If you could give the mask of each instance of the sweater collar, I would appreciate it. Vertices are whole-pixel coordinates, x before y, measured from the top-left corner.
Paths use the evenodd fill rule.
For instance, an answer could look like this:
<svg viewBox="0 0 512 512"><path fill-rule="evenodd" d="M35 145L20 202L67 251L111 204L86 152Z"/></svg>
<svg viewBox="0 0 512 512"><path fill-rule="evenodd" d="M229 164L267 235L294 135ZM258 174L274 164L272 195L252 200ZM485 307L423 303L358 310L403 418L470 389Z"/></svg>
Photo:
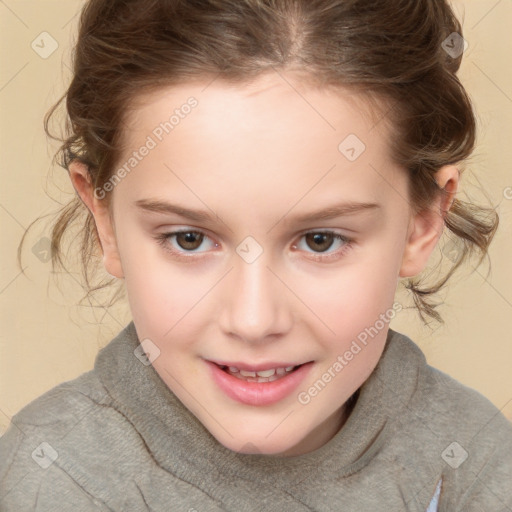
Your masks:
<svg viewBox="0 0 512 512"><path fill-rule="evenodd" d="M133 353L140 343L133 320L106 346L97 354L94 370L112 398L112 406L123 414L140 434L157 464L178 477L192 483L200 481L203 488L218 485L218 478L234 477L277 485L277 480L288 485L319 485L323 481L350 475L368 464L383 444L392 421L400 416L400 411L406 406L415 390L419 370L426 362L422 351L406 336L389 329L383 354L374 370L359 390L357 399L350 415L338 433L322 447L307 454L291 457L277 457L233 452L220 444L165 384L151 364L144 366Z"/></svg>

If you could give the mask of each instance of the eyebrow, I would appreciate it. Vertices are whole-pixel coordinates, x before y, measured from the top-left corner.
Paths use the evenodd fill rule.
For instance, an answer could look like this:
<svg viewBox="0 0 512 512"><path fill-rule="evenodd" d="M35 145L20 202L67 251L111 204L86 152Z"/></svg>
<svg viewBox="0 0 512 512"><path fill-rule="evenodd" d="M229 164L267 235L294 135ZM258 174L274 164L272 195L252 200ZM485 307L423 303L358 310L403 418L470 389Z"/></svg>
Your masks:
<svg viewBox="0 0 512 512"><path fill-rule="evenodd" d="M282 218L287 217L295 222L302 223L310 221L326 220L346 215L361 213L367 211L376 211L382 207L378 203L358 202L344 202L346 203L336 204L323 209L292 216L285 214ZM174 214L193 221L200 222L214 222L219 219L214 213L210 213L205 210L195 210L161 200L149 199L139 199L134 204L143 211L164 214Z"/></svg>

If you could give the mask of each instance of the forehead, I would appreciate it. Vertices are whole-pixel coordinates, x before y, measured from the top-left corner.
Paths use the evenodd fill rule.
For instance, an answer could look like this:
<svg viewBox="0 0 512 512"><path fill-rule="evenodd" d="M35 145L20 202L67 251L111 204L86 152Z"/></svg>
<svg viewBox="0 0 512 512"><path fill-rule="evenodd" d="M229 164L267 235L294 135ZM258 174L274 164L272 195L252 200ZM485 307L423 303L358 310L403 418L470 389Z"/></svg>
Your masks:
<svg viewBox="0 0 512 512"><path fill-rule="evenodd" d="M321 190L341 185L381 194L383 181L393 165L390 158L388 140L390 130L378 104L368 102L365 97L349 89L316 86L290 75L273 73L244 84L227 83L218 79L190 82L160 88L137 97L125 114L124 131L124 160L150 137L156 145L138 166L131 181L144 174L146 183L155 185L157 176L162 186L180 176L187 176L188 189L205 191L205 187L213 187L222 195L219 182L236 187L239 201L252 200L255 193L268 194L269 188L291 191L290 199L322 178ZM347 158L353 156L345 150L355 150L357 159ZM174 179L170 175L170 169L174 171Z"/></svg>
<svg viewBox="0 0 512 512"><path fill-rule="evenodd" d="M305 131L313 132L324 129L333 131L352 127L355 132L361 123L359 130L361 135L369 126L372 130L379 124L379 135L387 136L389 131L386 114L389 110L389 101L385 98L354 87L344 87L317 83L310 77L304 77L296 72L269 72L242 83L229 82L217 77L204 77L182 83L156 87L133 97L126 107L123 120L127 139L143 124L164 121L189 98L194 97L201 107L194 109L194 117L205 126L204 120L225 125L230 122L243 121L235 126L239 128L250 125L251 120L260 123L271 121L267 126L269 133L279 120L288 121L296 119L311 120L311 125L302 125ZM345 125L340 127L340 121Z"/></svg>

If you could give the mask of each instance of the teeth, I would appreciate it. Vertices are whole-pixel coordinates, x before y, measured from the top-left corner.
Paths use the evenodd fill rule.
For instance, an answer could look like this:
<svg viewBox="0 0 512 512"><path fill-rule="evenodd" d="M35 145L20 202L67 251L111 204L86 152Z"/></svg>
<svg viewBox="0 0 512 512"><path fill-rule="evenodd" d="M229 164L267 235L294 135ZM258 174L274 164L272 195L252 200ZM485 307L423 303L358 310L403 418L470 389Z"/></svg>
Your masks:
<svg viewBox="0 0 512 512"><path fill-rule="evenodd" d="M245 379L242 379L248 382L256 382L260 383L265 382L265 383L274 381L275 380L279 379L280 378L274 375L266 378L264 377L249 377Z"/></svg>
<svg viewBox="0 0 512 512"><path fill-rule="evenodd" d="M268 369L270 370L260 371L256 372L259 377L269 377L275 374L275 369Z"/></svg>
<svg viewBox="0 0 512 512"><path fill-rule="evenodd" d="M294 366L275 368L259 371L258 372L254 371L239 370L238 368L231 366L227 367L222 365L222 368L232 375L248 382L271 382L278 379L287 374L291 372L295 367Z"/></svg>

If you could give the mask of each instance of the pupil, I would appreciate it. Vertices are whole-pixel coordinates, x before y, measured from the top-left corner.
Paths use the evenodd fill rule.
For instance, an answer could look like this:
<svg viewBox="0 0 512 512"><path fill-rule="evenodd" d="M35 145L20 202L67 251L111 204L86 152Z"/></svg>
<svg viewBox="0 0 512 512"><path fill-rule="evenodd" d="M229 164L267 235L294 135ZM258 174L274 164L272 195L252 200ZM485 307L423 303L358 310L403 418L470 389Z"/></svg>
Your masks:
<svg viewBox="0 0 512 512"><path fill-rule="evenodd" d="M315 233L306 236L310 238L311 240L311 237L316 245L317 243L317 249L319 248L318 245L322 245L322 241L324 246L323 248L320 247L321 251L319 252L323 252L328 249L329 249L332 244L332 235L328 233ZM325 239L327 239L327 244L325 243Z"/></svg>
<svg viewBox="0 0 512 512"><path fill-rule="evenodd" d="M185 249L189 249L189 250L197 248L200 244L200 242L198 246L197 241L202 236L198 233L188 232L184 233L182 233L178 234L178 238L181 237L184 239L184 243L180 243L180 246Z"/></svg>

